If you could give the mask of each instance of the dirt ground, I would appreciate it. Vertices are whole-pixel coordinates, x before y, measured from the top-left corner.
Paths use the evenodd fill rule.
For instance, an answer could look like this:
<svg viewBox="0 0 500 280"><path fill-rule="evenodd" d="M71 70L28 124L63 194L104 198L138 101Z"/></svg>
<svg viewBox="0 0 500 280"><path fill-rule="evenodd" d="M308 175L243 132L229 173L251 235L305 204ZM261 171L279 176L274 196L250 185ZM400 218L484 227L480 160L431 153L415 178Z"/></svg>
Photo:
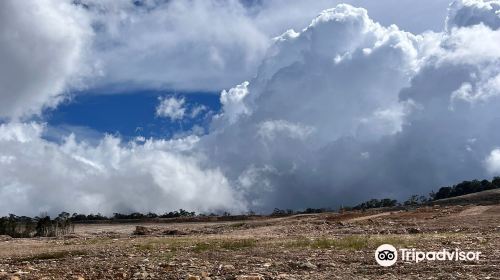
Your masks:
<svg viewBox="0 0 500 280"><path fill-rule="evenodd" d="M500 279L500 204L484 206L432 206L409 210L352 212L299 215L281 218L210 223L124 224L76 225L74 234L60 238L0 239L0 279L227 279L465 279ZM397 248L415 248L422 251L437 251L443 249L481 251L481 258L477 261L424 261L419 263L399 260L393 267L378 266L374 257L375 248L384 243L392 244ZM132 234L137 226L141 226L141 235Z"/></svg>

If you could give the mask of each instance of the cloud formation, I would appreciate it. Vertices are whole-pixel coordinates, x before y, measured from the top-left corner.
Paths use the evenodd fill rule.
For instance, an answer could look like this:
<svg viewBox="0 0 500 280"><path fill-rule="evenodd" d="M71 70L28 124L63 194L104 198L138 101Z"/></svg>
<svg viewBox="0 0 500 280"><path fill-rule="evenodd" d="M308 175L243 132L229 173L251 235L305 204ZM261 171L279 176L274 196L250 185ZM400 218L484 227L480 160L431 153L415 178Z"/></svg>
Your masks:
<svg viewBox="0 0 500 280"><path fill-rule="evenodd" d="M268 1L208 0L134 1L119 1L79 0L80 6L85 8L85 12L96 34L92 49L92 57L99 67L101 76L91 78L94 87L115 88L116 92L138 88L217 91L253 77L274 37L291 28L302 28L314 17L323 10L335 6L344 1L338 0L295 1L272 0ZM406 28L420 31L440 27L448 0L424 0L426 5L409 0L400 1L380 0L375 4L370 0L347 0L346 2L359 6L368 6L376 17L389 23L400 23ZM419 11L418 18L426 17L417 23L410 20L417 16L411 11ZM387 5L393 7L388 13Z"/></svg>
<svg viewBox="0 0 500 280"><path fill-rule="evenodd" d="M174 121L179 120L183 118L186 112L185 103L185 99L181 98L171 97L165 97L159 99L160 102L156 109L156 115L160 117L165 117L169 118Z"/></svg>
<svg viewBox="0 0 500 280"><path fill-rule="evenodd" d="M489 173L492 174L496 175L500 174L500 149L496 148L491 151L491 153L486 157L485 162L486 168Z"/></svg>
<svg viewBox="0 0 500 280"><path fill-rule="evenodd" d="M114 212L153 211L159 213L181 208L206 212L222 210L244 211L246 206L235 194L223 174L217 169L213 169L203 166L203 157L189 152L199 139L193 136L171 141L149 139L143 143L122 143L118 137L106 136L95 146L76 141L74 135L70 135L59 144L43 140L44 127L34 123L10 123L0 125L0 196L2 200L0 207L0 214L15 213L21 215L36 215L42 212L55 213L61 211L110 214Z"/></svg>
<svg viewBox="0 0 500 280"><path fill-rule="evenodd" d="M98 1L94 0L28 1L5 0L1 3L0 56L0 98L0 119L25 118L38 113L45 108L54 108L61 100L70 98L73 89L88 88L107 93L119 93L141 89L170 89L174 90L217 91L253 77L274 37L289 28L301 28L322 10L336 5L341 0L293 1L274 0L268 1L208 0L136 1ZM403 0L395 4L389 0L379 0L380 7L369 0L347 0L356 5L368 5L375 17L413 29L417 26L410 11L417 11L425 16L425 25L417 25L423 29L436 28L436 21L440 19L448 0L426 0L426 5L417 4L425 9L413 9L415 1ZM387 13L386 5L391 5L398 13Z"/></svg>
<svg viewBox="0 0 500 280"><path fill-rule="evenodd" d="M39 1L1 1L0 8L0 119L17 119L39 113L43 108L56 106L62 98L65 91L79 85L79 80L86 74L90 74L90 68L85 61L85 53L92 35L88 19L79 8L63 1L54 1L43 0Z"/></svg>
<svg viewBox="0 0 500 280"><path fill-rule="evenodd" d="M344 205L375 197L404 198L412 194L420 194L464 179L481 178L498 175L498 150L500 135L497 128L500 91L500 41L498 0L459 0L452 4L441 32L410 33L394 25L382 25L369 17L367 10L343 4L323 11L303 29L289 30L267 42L267 36L249 18L258 18L266 9L261 8L249 17L251 10L235 0L220 6L211 1L173 1L157 10L146 2L138 8L132 2L84 1L85 13L99 11L92 20L101 34L93 46L99 48L104 74L111 81L122 82L134 76L130 82L163 86L175 81L174 86L197 88L224 84L238 78L234 87L221 93L222 111L213 117L208 134L200 137L192 135L172 140L151 139L125 143L116 137L108 136L92 145L69 136L58 144L44 139L44 126L39 124L12 122L0 125L0 195L7 202L0 205L0 213L36 214L40 211L73 211L109 213L113 211L163 211L181 208L198 211L214 211L220 209L235 211L334 206ZM178 98L164 98L159 105L160 113L173 119L195 114L198 110ZM211 18L213 14L228 13L227 18L215 20L215 28L209 30L198 22L186 22L182 15L192 14L204 19ZM41 97L43 104L62 93L71 76L64 76L60 87ZM167 30L164 37L149 36L156 33L143 32L148 25ZM125 31L138 36L144 44L129 41L122 37ZM212 46L202 48L193 42L213 42ZM180 48L171 47L162 52L164 44L179 44ZM173 57L172 68L165 68L164 62ZM151 73L141 73L146 65L151 65ZM220 77L229 72L233 74L227 79ZM222 68L213 67L218 60ZM232 31L221 27L234 26ZM199 71L193 67L200 63Z"/></svg>
<svg viewBox="0 0 500 280"><path fill-rule="evenodd" d="M497 174L495 148L500 140L500 135L494 128L498 120L499 91L498 83L500 35L497 24L498 1L460 1L452 3L444 32L415 35L401 30L395 26L384 27L369 18L366 10L346 5L323 11L307 28L299 32L291 30L276 38L255 78L245 85L245 93L227 108L227 115L234 116L234 107L246 108L237 121L222 121L226 110L214 123L212 132L201 140L207 154L220 166L232 184L239 187L253 207L268 209L275 207L316 207L354 203L374 197L395 197L400 199L415 193L424 193L463 179L484 178Z"/></svg>

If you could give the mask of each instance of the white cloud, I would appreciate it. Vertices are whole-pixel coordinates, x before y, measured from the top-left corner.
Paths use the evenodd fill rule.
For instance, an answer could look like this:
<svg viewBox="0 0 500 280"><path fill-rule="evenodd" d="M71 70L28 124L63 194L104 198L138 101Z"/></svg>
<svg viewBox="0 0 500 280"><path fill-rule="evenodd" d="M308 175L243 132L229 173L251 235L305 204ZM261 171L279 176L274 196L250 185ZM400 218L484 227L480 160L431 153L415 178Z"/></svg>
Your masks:
<svg viewBox="0 0 500 280"><path fill-rule="evenodd" d="M441 33L428 33L416 35L402 31L395 26L384 27L370 19L365 10L341 4L334 9L326 10L305 29L300 32L289 31L276 39L254 79L248 84L236 104L244 107L245 117L220 125L221 118L215 120L210 134L202 138L200 144L209 157L223 170L232 184L246 190L245 197L255 207L269 208L317 207L358 202L373 197L389 196L400 198L417 193L425 193L433 189L465 179L487 178L492 170L485 168L484 160L500 141L500 134L496 128L499 104L497 78L500 72L498 30L488 22L484 24L463 24ZM314 133L307 137L290 138L291 134L300 135L297 125L314 128ZM271 135L272 141L255 141L256 137L262 139L262 135ZM484 1L465 1L461 2L481 6ZM265 182L265 192L260 182ZM222 114L227 114L225 105Z"/></svg>
<svg viewBox="0 0 500 280"><path fill-rule="evenodd" d="M460 1L455 1L450 5L446 23L447 30L449 30L455 27L463 27L470 26L482 23L494 29L500 28L500 13L498 12L500 8L500 1L496 0L462 0Z"/></svg>
<svg viewBox="0 0 500 280"><path fill-rule="evenodd" d="M190 116L191 118L195 118L202 114L202 113L208 111L206 110L210 110L206 107L208 106L202 105L195 105L191 110Z"/></svg>
<svg viewBox="0 0 500 280"><path fill-rule="evenodd" d="M269 43L268 36L254 24L245 7L238 1L231 0L217 1L196 0L188 1L177 0L157 2L145 2L141 5L134 5L132 1L104 1L82 0L88 6L87 13L97 28L97 38L94 43L95 56L99 60L104 75L97 82L96 86L116 86L121 89L125 83L128 88L173 88L177 90L218 90L252 75L259 63Z"/></svg>
<svg viewBox="0 0 500 280"><path fill-rule="evenodd" d="M500 175L500 149L497 148L492 150L485 160L485 165L488 172L493 175Z"/></svg>
<svg viewBox="0 0 500 280"><path fill-rule="evenodd" d="M269 120L258 124L258 128L257 133L263 140L267 141L271 141L278 137L279 135L296 139L304 140L312 134L315 128L304 126L305 125L291 123L287 121L281 120Z"/></svg>
<svg viewBox="0 0 500 280"><path fill-rule="evenodd" d="M421 31L429 29L439 29L449 0L422 0L418 2L411 0L403 0L395 2L390 0L380 0L375 3L370 0L347 0L288 1L276 0L248 3L236 0L201 0L143 1L139 6L132 1L117 1L81 0L87 8L87 15L95 27L96 35L92 50L101 68L102 77L92 79L96 87L117 87L117 91L136 88L171 88L187 90L220 90L254 76L273 37L290 28L302 28L314 17L323 10L345 1L357 6L365 6L373 11L376 19L381 20L386 24L399 24L406 29Z"/></svg>
<svg viewBox="0 0 500 280"><path fill-rule="evenodd" d="M233 123L238 120L239 117L250 113L248 106L244 103L244 99L248 94L248 88L249 82L246 81L241 84L233 88L228 91L224 90L221 93L220 97L220 101L223 107L224 112L222 117L228 120L229 123Z"/></svg>
<svg viewBox="0 0 500 280"><path fill-rule="evenodd" d="M159 98L160 102L156 109L156 115L160 117L165 117L169 118L173 121L183 119L186 112L185 103L185 98L169 97L165 97L163 98Z"/></svg>
<svg viewBox="0 0 500 280"><path fill-rule="evenodd" d="M173 121L176 121L188 118L194 119L200 116L205 118L210 112L207 106L194 103L189 105L184 97L167 96L159 98L159 103L156 108L156 116L168 118Z"/></svg>
<svg viewBox="0 0 500 280"><path fill-rule="evenodd" d="M19 214L36 215L43 211L54 213L62 210L111 214L117 211L127 212L134 211L153 211L160 213L181 208L197 211L207 211L228 210L236 212L245 210L245 205L238 197L238 193L231 189L227 180L218 169L203 168L203 157L189 152L198 140L195 136L171 141L157 140L148 140L142 145L132 143L123 143L117 138L108 135L95 146L76 141L72 135L59 144L48 142L42 138L44 127L35 123L27 124L11 123L0 125L0 196L2 200L0 207L0 214L14 213Z"/></svg>
<svg viewBox="0 0 500 280"><path fill-rule="evenodd" d="M2 63L0 70L0 93L2 100L0 107L0 118L17 118L39 113L41 109L55 107L65 96L68 91L80 86L111 89L115 89L115 93L139 88L201 90L219 90L254 76L273 37L290 28L301 28L322 10L336 5L340 0L296 1L273 0L245 5L236 0L150 1L100 1L90 0L72 1L68 0L56 1L18 1L8 0L1 3L0 56ZM411 29L435 29L448 0L427 0L425 5L408 0L394 2L383 0L375 5L370 0L348 0L352 4L369 7L377 19L382 20L386 23L396 23ZM412 22L414 12L427 15L425 21ZM389 4L392 8L390 14L386 8ZM422 22L429 23L423 27Z"/></svg>
<svg viewBox="0 0 500 280"><path fill-rule="evenodd" d="M11 118L15 119L39 113L42 108L56 106L62 98L62 94L71 86L77 86L80 78L90 71L84 63L87 45L92 35L87 19L80 9L64 1L15 1L8 0L0 2L0 119Z"/></svg>

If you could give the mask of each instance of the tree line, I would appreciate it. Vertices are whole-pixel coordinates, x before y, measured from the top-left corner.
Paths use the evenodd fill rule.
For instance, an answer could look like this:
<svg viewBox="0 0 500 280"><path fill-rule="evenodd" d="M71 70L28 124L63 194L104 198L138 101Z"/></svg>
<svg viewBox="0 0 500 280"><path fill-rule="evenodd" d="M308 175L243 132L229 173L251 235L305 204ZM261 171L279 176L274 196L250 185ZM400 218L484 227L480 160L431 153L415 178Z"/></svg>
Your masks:
<svg viewBox="0 0 500 280"><path fill-rule="evenodd" d="M487 190L496 189L500 188L500 177L494 177L491 182L487 180L480 180L464 181L458 184L450 186L442 187L435 193L431 193L429 197L433 200L436 200L454 197Z"/></svg>
<svg viewBox="0 0 500 280"><path fill-rule="evenodd" d="M480 181L478 180L463 181L460 183L450 186L441 187L437 192L431 192L428 196L420 195L413 195L403 202L399 202L396 200L387 198L381 199L371 199L361 203L353 207L342 207L343 210L362 210L366 209L387 207L404 206L414 206L423 204L437 200L455 197L478 192L500 188L500 177L495 177L490 181L485 179Z"/></svg>
<svg viewBox="0 0 500 280"><path fill-rule="evenodd" d="M113 213L112 217L105 216L99 213L97 214L92 214L84 215L86 214L73 213L69 219L74 222L89 221L112 220L137 220L163 218L174 218L185 217L206 216L202 214L197 214L196 212L192 212L182 209L177 210L179 211L173 211L167 212L163 214L158 214L150 212L145 214L139 212L135 212L127 214L119 213ZM217 216L217 214L211 213L212 216Z"/></svg>
<svg viewBox="0 0 500 280"><path fill-rule="evenodd" d="M0 235L7 235L14 238L35 237L53 237L74 232L74 227L69 218L69 213L63 212L53 219L52 219L47 215L41 215L34 218L23 216L18 216L11 214L5 217L0 217Z"/></svg>

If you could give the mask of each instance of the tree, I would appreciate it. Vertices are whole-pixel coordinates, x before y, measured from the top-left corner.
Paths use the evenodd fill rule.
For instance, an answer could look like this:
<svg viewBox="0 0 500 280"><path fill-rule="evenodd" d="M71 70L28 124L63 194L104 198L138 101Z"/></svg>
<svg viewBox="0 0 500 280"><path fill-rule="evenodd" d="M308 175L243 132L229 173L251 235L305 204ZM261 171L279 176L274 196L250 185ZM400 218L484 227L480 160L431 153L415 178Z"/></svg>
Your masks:
<svg viewBox="0 0 500 280"><path fill-rule="evenodd" d="M419 199L418 195L413 195L409 197L404 203L405 206L415 206L419 204Z"/></svg>
<svg viewBox="0 0 500 280"><path fill-rule="evenodd" d="M492 181L492 186L493 184L495 188L500 188L500 177L496 176L497 177L494 177Z"/></svg>
<svg viewBox="0 0 500 280"><path fill-rule="evenodd" d="M434 198L434 200L437 200L447 198L451 196L452 192L452 188L450 187L441 187L435 195Z"/></svg>

